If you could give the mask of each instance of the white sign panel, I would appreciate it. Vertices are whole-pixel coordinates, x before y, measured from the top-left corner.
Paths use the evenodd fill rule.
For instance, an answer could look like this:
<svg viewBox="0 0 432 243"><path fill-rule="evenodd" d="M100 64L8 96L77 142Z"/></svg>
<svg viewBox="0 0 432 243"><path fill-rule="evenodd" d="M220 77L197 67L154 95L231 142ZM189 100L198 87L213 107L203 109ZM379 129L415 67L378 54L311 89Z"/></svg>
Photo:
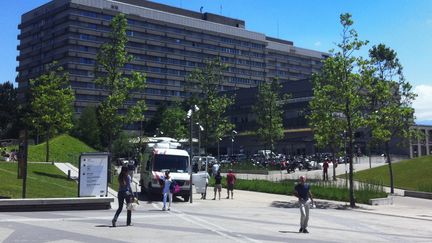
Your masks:
<svg viewBox="0 0 432 243"><path fill-rule="evenodd" d="M95 153L93 154L89 153L85 153L80 156L79 179L79 197L103 197L107 196L108 180L108 154L104 153Z"/></svg>
<svg viewBox="0 0 432 243"><path fill-rule="evenodd" d="M206 185L206 176L205 172L202 173L198 172L200 173L192 174L192 181L195 186L196 192L197 193L205 193Z"/></svg>

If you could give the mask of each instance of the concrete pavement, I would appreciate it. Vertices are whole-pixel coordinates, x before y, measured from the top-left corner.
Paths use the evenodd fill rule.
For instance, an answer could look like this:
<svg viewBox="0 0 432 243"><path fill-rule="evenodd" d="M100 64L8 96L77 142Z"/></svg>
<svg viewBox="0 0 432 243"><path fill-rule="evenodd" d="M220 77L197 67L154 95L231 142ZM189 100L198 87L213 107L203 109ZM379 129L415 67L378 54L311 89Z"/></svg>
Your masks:
<svg viewBox="0 0 432 243"><path fill-rule="evenodd" d="M121 214L116 229L110 226L115 209L94 211L11 213L0 213L0 242L189 242L294 242L300 241L313 242L432 242L432 213L429 200L397 197L393 206L373 206L361 205L356 209L346 208L344 203L324 200L317 200L318 209L312 209L309 224L309 234L298 233L299 223L299 212L295 197L235 190L234 199L208 200L199 200L200 195L194 194L194 204L185 203L175 199L171 212L161 210L162 202L144 200L133 214L132 219L133 226L125 227L125 210ZM209 187L208 198L212 198L212 191ZM227 196L224 189L222 197Z"/></svg>

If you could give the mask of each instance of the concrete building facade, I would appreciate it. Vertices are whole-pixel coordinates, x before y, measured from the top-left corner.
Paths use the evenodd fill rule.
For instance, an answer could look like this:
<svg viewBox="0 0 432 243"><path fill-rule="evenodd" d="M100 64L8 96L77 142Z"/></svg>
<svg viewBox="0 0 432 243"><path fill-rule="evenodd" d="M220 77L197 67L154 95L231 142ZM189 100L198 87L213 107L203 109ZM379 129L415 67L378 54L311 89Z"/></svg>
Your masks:
<svg viewBox="0 0 432 243"><path fill-rule="evenodd" d="M94 76L93 72L97 53L101 44L107 41L110 29L109 24L114 15L124 13L128 20L127 32L129 40L126 49L135 59L125 66L126 72L135 71L146 73L147 85L145 92L134 94L134 100L129 100L130 104L144 98L149 109L144 116L152 117L159 105L187 98L190 94L184 88L188 81L187 77L190 72L205 65L205 60L219 58L230 67L224 74L225 83L219 88L223 91L254 87L277 76L282 83L301 83L321 68L321 61L328 54L294 46L293 42L270 37L264 34L246 30L244 21L209 13L196 12L147 1L131 0L54 0L23 15L20 25L18 66L16 79L21 99L26 93L30 79L41 75L47 64L56 61L70 74L70 81L76 97L74 105L75 113L80 114L85 106L96 106L106 95L105 90L94 83ZM128 129L139 129L133 126Z"/></svg>
<svg viewBox="0 0 432 243"><path fill-rule="evenodd" d="M423 156L432 154L432 126L422 125L417 125L413 127L413 129L418 130L421 135L419 138L410 141L410 145L409 149L411 158Z"/></svg>

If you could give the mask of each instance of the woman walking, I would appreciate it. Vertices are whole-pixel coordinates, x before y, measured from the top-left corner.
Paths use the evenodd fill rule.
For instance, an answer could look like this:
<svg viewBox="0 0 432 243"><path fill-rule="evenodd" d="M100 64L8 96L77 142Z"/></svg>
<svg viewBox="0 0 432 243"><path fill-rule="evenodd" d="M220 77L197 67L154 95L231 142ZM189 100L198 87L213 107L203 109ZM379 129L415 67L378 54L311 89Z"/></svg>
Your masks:
<svg viewBox="0 0 432 243"><path fill-rule="evenodd" d="M131 183L132 179L131 178L128 174L128 168L125 166L123 166L120 173L118 177L119 186L118 193L118 208L112 220L112 226L116 228L116 222L122 210L124 203L124 202L129 203L133 202L134 198L131 187ZM131 210L127 210L127 226L131 226L131 214L132 214Z"/></svg>

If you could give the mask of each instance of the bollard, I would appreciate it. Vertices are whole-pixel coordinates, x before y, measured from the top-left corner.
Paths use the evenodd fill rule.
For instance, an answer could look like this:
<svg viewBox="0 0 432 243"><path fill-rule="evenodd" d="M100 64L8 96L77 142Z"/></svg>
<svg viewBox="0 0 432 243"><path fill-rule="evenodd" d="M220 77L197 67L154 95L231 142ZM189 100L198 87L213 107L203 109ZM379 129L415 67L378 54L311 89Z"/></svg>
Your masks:
<svg viewBox="0 0 432 243"><path fill-rule="evenodd" d="M71 170L68 170L68 177L67 177L70 181L71 177Z"/></svg>

